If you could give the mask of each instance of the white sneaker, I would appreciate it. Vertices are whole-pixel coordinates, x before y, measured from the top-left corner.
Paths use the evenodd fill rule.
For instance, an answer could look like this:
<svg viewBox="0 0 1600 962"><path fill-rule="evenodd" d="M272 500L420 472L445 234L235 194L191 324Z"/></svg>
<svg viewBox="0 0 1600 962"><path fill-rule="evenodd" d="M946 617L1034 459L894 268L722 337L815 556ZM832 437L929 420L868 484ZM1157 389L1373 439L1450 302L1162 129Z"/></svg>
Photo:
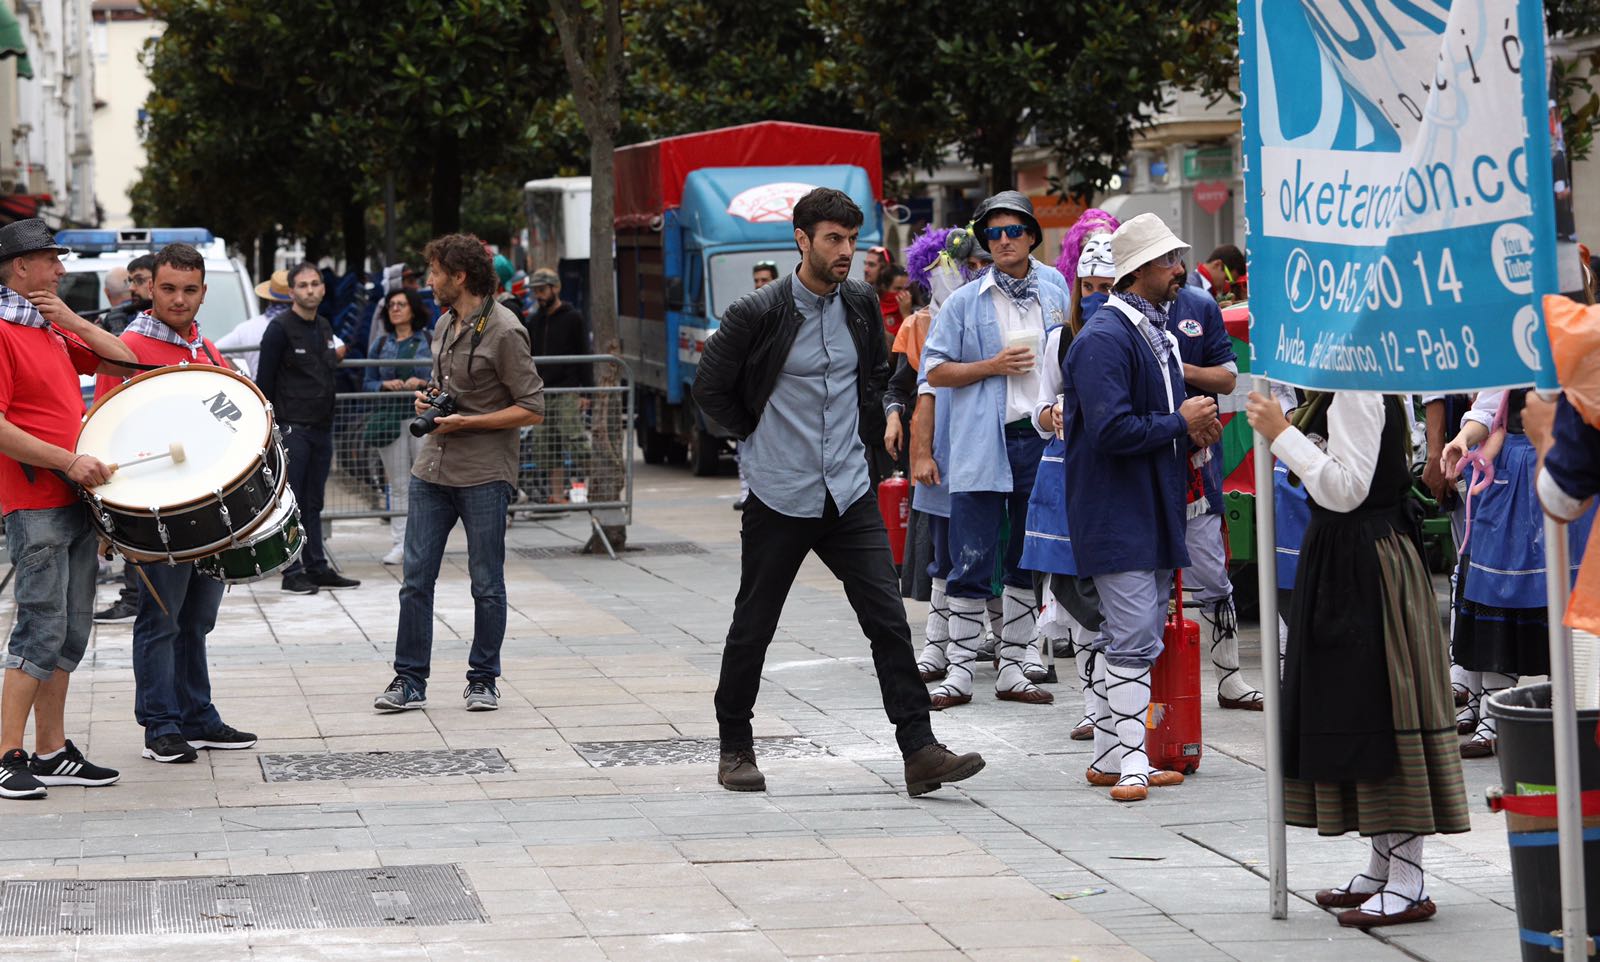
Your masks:
<svg viewBox="0 0 1600 962"><path fill-rule="evenodd" d="M387 565L402 565L404 558L404 550L403 546L398 545L393 547L381 560L382 564Z"/></svg>

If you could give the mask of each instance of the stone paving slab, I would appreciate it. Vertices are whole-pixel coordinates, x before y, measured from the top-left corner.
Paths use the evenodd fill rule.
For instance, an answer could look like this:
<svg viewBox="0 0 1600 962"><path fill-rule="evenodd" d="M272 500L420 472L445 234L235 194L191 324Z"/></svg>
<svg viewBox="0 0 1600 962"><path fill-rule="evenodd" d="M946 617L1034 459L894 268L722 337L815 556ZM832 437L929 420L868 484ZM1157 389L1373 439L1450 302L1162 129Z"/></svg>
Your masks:
<svg viewBox="0 0 1600 962"><path fill-rule="evenodd" d="M1082 781L1090 745L1067 739L1081 704L1065 682L1053 707L1000 703L986 695L993 673L983 671L974 703L935 717L936 730L955 750L981 749L990 765L975 779L916 800L904 796L897 748L879 702L868 649L834 579L814 558L803 567L771 648L755 718L756 735L813 744L816 755L764 759L769 791L746 795L720 791L706 762L596 767L580 750L593 742L655 743L716 737L710 702L738 576L738 514L729 510L735 483L639 465L635 541L695 543L704 554L624 553L622 562L565 553L587 535L577 520L514 523L507 569L510 610L499 713L465 713L458 699L472 622L462 541L453 539L440 580L429 710L381 717L369 701L388 681L399 572L376 561L389 545L378 522L338 522L331 549L362 588L307 597L282 595L273 581L231 589L211 639L215 701L230 723L263 735L257 752L207 753L191 767L139 761L140 733L132 721L131 625L99 626L69 701L68 728L97 761L123 768L123 782L109 789L55 788L43 802L6 804L0 823L0 879L172 878L428 864L462 865L490 916L487 925L131 939L85 936L20 941L17 953L40 959L639 959L1181 960L1514 958L1516 930L1501 817L1475 811L1471 834L1428 840L1427 862L1438 918L1378 937L1340 928L1309 897L1365 865L1365 843L1290 830L1290 919L1268 919L1260 714L1205 708L1205 754L1198 774L1140 805L1119 806ZM259 754L419 750L499 750L511 772L266 783ZM1465 764L1471 794L1498 780L1491 760ZM1253 631L1244 645L1251 677L1257 650ZM906 604L915 630L926 605Z"/></svg>

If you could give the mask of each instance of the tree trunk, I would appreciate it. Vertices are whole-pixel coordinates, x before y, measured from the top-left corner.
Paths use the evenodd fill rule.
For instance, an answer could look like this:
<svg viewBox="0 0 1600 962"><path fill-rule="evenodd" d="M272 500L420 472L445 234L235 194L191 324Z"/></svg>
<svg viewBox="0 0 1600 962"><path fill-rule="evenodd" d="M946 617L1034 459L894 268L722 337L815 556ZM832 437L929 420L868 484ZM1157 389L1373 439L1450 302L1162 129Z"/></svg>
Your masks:
<svg viewBox="0 0 1600 962"><path fill-rule="evenodd" d="M609 130L591 132L591 221L589 315L595 344L601 354L618 354L621 348L617 331L614 259L614 134ZM595 398L594 439L595 470L593 498L600 501L621 501L628 463L633 453L630 447L624 394L607 392ZM610 389L622 383L620 366L611 362L598 365L596 383ZM627 528L621 525L605 525L603 531L615 550L626 545ZM593 535L583 549L584 553L602 553L605 547Z"/></svg>
<svg viewBox="0 0 1600 962"><path fill-rule="evenodd" d="M347 199L344 204L341 213L345 272L365 272L367 268L366 244L367 236L366 211L364 206L354 199Z"/></svg>
<svg viewBox="0 0 1600 962"><path fill-rule="evenodd" d="M1015 144L1015 125L1008 125L996 132L989 142L989 191L990 195L1014 188L1013 152Z"/></svg>
<svg viewBox="0 0 1600 962"><path fill-rule="evenodd" d="M433 169L431 197L431 231L434 238L459 231L462 190L462 175L459 137L453 129L440 133L434 141Z"/></svg>
<svg viewBox="0 0 1600 962"><path fill-rule="evenodd" d="M275 227L262 232L258 237L256 244L255 273L258 281L269 280L274 270L278 235Z"/></svg>

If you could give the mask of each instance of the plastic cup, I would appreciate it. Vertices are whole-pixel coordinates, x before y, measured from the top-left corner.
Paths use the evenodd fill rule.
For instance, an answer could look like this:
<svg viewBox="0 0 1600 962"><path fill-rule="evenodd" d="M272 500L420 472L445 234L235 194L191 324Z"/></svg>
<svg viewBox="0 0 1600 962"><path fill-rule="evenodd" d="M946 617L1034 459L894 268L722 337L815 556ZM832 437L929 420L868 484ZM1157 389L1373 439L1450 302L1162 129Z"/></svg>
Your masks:
<svg viewBox="0 0 1600 962"><path fill-rule="evenodd" d="M1021 346L1027 347L1034 355L1034 367L1030 367L1025 373L1031 373L1037 365L1040 337L1039 332L1028 330L1010 331L1006 338L1006 348Z"/></svg>

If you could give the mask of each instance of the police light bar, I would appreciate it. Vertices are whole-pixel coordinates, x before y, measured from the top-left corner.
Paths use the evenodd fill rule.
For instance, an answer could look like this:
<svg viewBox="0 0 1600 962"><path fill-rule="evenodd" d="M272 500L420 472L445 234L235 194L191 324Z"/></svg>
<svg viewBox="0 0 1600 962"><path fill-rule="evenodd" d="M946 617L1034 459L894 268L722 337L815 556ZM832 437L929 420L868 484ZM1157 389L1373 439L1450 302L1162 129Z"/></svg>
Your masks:
<svg viewBox="0 0 1600 962"><path fill-rule="evenodd" d="M91 255L114 252L118 246L118 232L113 230L71 229L56 232L56 244L72 249L74 253Z"/></svg>
<svg viewBox="0 0 1600 962"><path fill-rule="evenodd" d="M198 247L210 244L216 239L210 230L202 228L154 228L148 230L148 242L151 247L158 249L172 243L184 243Z"/></svg>

